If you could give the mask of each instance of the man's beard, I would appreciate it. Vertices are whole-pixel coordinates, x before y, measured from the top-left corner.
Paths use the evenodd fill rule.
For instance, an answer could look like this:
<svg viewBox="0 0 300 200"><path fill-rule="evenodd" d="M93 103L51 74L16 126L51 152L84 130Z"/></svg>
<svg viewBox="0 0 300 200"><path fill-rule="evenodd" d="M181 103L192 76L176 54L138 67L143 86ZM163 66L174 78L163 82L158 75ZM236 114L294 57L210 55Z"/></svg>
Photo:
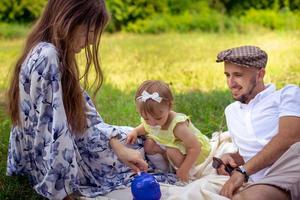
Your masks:
<svg viewBox="0 0 300 200"><path fill-rule="evenodd" d="M243 94L239 97L235 98L233 97L234 100L239 101L242 103L246 103L250 101L249 97L250 99L250 97L253 93L254 89L255 89L257 84L256 81L255 77L253 77L251 81L252 87L247 94Z"/></svg>

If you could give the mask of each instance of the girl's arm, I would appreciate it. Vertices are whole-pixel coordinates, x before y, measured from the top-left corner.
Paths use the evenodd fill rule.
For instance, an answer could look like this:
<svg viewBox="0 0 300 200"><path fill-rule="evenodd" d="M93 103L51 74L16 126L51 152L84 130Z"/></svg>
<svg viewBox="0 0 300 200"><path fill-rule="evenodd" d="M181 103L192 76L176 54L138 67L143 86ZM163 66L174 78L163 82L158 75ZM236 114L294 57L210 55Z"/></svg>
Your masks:
<svg viewBox="0 0 300 200"><path fill-rule="evenodd" d="M146 134L145 128L144 128L143 124L140 124L140 125L134 128L134 129L137 133L137 136L141 136Z"/></svg>
<svg viewBox="0 0 300 200"><path fill-rule="evenodd" d="M174 129L174 134L178 139L182 141L186 149L186 154L185 158L183 162L180 166L178 170L187 173L186 177L184 178L186 182L188 179L188 175L189 171L195 163L196 162L201 150L201 146L199 143L197 138L188 127L188 121L187 121L185 122L178 123Z"/></svg>

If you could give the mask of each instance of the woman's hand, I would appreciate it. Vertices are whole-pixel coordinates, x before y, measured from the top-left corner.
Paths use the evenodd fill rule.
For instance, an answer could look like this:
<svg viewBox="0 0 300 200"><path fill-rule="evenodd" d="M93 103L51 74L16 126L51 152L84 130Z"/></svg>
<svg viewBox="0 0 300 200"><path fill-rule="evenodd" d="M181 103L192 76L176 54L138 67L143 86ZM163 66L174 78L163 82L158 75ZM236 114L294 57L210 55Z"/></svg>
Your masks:
<svg viewBox="0 0 300 200"><path fill-rule="evenodd" d="M127 136L126 144L127 143L128 144L134 144L136 142L138 134L137 130L133 129Z"/></svg>
<svg viewBox="0 0 300 200"><path fill-rule="evenodd" d="M143 171L147 171L148 167L148 165L141 155L141 153L136 150L125 147L124 145L120 143L120 141L115 138L113 138L110 140L110 144L116 154L120 160L134 171L136 172Z"/></svg>
<svg viewBox="0 0 300 200"><path fill-rule="evenodd" d="M128 166L134 171L137 173L138 172L143 171L147 171L148 167L148 165L146 161L143 158L141 154L141 153L136 150L128 148L124 146L124 148L122 152L118 156L120 160Z"/></svg>
<svg viewBox="0 0 300 200"><path fill-rule="evenodd" d="M67 196L62 200L74 200L74 198L73 198L69 195Z"/></svg>

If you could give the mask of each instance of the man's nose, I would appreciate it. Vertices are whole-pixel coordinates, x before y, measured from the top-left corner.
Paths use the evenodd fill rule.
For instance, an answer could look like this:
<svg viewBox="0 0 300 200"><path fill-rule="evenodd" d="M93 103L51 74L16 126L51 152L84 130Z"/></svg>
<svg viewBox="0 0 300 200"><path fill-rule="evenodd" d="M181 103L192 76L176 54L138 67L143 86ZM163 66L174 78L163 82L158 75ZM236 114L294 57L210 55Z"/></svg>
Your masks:
<svg viewBox="0 0 300 200"><path fill-rule="evenodd" d="M227 81L229 88L232 88L236 86L237 85L235 79L233 77L229 77L227 80Z"/></svg>

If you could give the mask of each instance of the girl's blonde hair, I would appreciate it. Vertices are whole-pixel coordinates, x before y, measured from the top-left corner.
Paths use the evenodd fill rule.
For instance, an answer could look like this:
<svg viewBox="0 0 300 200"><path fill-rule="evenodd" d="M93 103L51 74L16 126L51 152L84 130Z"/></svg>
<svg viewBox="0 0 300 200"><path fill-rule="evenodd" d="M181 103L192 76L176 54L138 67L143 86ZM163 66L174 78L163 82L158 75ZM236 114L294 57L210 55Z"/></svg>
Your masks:
<svg viewBox="0 0 300 200"><path fill-rule="evenodd" d="M170 110L171 109L173 104L173 96L169 86L165 82L158 80L145 80L140 86L137 91L135 95L135 99L138 110L141 114L149 114L152 116L157 116L158 113L156 111L157 109L160 105L165 106L169 106ZM150 94L157 92L162 99L163 100L159 103L152 99L149 99L144 102L139 98L142 94L144 90Z"/></svg>

